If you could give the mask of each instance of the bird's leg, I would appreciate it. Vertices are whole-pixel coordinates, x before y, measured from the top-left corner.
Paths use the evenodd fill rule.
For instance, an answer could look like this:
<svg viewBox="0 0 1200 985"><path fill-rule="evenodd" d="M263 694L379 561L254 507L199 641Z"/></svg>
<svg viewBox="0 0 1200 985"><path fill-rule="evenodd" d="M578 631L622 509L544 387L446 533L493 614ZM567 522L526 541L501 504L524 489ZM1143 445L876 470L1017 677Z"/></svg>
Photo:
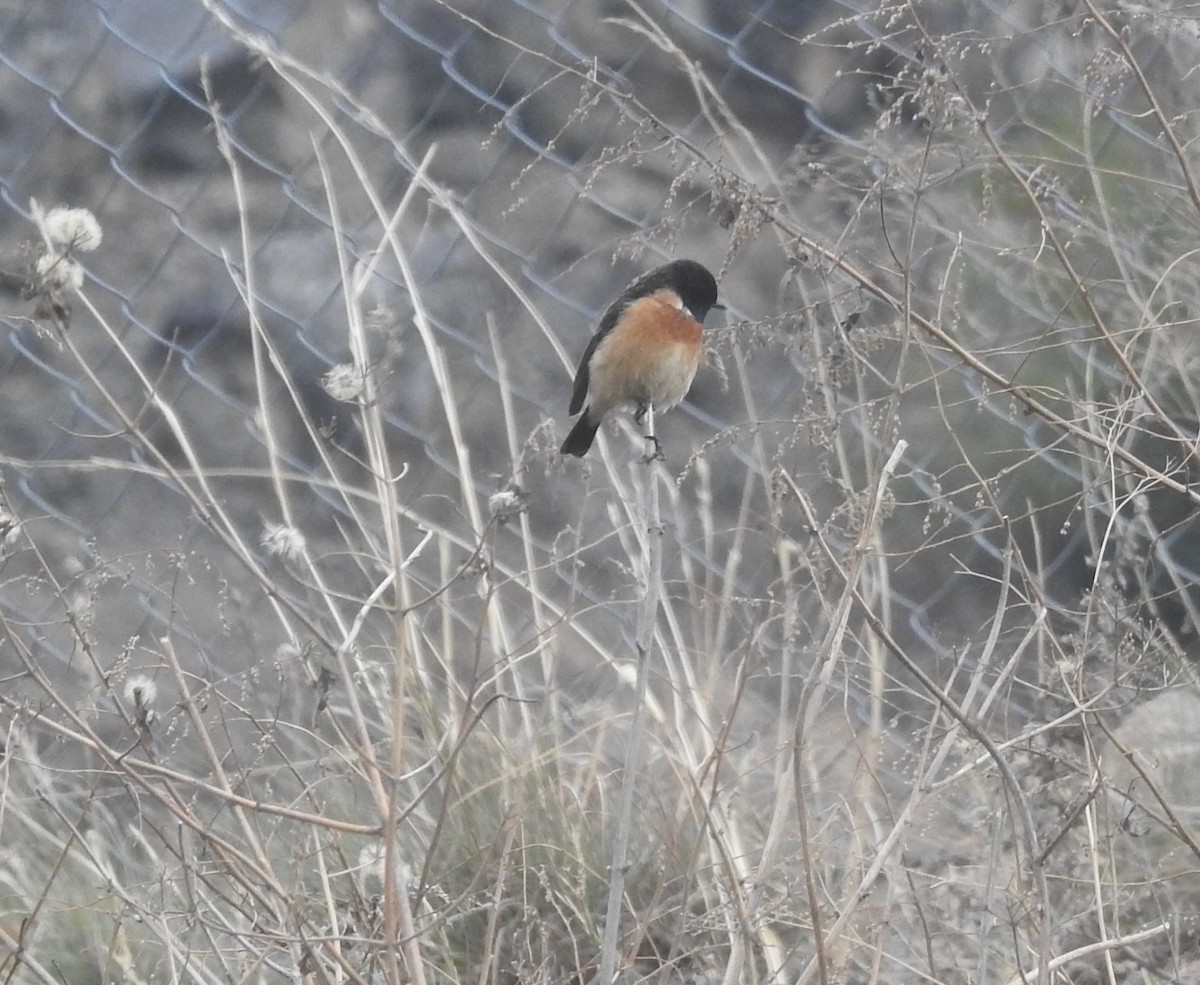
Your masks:
<svg viewBox="0 0 1200 985"><path fill-rule="evenodd" d="M639 400L636 404L634 416L634 421L638 426L642 425L648 413L652 415L652 406L649 401Z"/></svg>
<svg viewBox="0 0 1200 985"><path fill-rule="evenodd" d="M647 450L641 461L647 464L665 459L659 442L654 433L654 410L652 402L639 403L635 416L635 421L639 424L645 423L644 437L647 443Z"/></svg>

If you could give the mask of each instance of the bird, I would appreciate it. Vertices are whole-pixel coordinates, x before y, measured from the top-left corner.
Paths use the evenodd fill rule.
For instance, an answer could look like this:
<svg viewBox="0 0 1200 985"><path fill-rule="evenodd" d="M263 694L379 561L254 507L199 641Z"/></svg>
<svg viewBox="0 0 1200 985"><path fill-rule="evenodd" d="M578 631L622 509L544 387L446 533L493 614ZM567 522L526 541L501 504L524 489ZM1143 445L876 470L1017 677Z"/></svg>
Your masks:
<svg viewBox="0 0 1200 985"><path fill-rule="evenodd" d="M604 415L618 406L632 404L635 409L634 421L640 425L650 411L670 409L682 400L690 388L703 356L703 321L711 309L723 309L713 273L696 260L679 259L658 267L633 281L606 310L578 365L569 410L572 416L583 411L560 448L560 454L582 457L591 447ZM654 458L662 458L657 439L649 433L646 438L655 445Z"/></svg>

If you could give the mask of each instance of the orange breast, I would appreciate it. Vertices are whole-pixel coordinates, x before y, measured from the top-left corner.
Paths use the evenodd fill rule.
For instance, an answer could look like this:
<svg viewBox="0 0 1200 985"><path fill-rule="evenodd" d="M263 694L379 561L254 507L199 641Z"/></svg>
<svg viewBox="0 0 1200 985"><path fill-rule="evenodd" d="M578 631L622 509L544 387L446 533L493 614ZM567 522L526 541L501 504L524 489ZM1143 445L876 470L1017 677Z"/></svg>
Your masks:
<svg viewBox="0 0 1200 985"><path fill-rule="evenodd" d="M600 416L618 404L654 402L656 409L666 409L680 402L690 387L701 361L703 327L670 301L675 297L671 291L664 291L637 301L627 309L619 323L597 348L591 361L589 395L593 413Z"/></svg>

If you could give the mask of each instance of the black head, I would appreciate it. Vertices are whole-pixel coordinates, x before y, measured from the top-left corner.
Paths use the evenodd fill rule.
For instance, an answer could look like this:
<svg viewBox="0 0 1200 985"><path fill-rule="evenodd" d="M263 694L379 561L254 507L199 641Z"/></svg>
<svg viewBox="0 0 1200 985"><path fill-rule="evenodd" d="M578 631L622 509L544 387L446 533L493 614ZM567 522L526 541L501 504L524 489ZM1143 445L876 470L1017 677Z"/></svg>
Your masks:
<svg viewBox="0 0 1200 985"><path fill-rule="evenodd" d="M716 281L708 269L694 260L680 259L654 269L632 284L628 295L643 297L663 289L669 289L678 294L684 306L696 320L703 322L710 309L724 307L717 302L718 291Z"/></svg>

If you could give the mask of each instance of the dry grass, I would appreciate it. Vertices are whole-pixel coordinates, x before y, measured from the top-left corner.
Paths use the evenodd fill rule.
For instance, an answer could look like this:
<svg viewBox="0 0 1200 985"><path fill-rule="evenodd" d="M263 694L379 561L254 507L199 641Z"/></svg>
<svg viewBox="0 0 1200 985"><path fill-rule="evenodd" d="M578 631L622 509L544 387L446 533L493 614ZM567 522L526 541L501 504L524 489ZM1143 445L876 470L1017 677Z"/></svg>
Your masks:
<svg viewBox="0 0 1200 985"><path fill-rule="evenodd" d="M326 74L319 14L271 44L207 5L281 101L292 136L287 180L246 154L245 135L204 72L222 197L205 274L233 305L200 334L178 313L145 333L142 304L170 311L160 292L200 277L163 258L152 302L126 286L155 252L159 225L123 244L118 217L99 209L104 241L88 255L35 206L23 231L26 296L7 313L26 368L1 399L24 408L5 448L0 671L0 974L8 981L584 982L1112 982L1189 979L1200 896L1194 772L1194 482L1197 191L1188 82L1198 42L1166 12L1112 13L1090 4L1053 22L901 5L719 44L677 17L636 5L616 19L555 22L598 59L589 64L547 43L540 18L496 5L485 20L430 3L428 29L470 38L442 58L447 78L470 69L507 108L461 116L447 89L430 96L452 121L431 132L420 112ZM668 461L647 466L630 425L609 427L582 465L555 454L569 374L591 317L626 274L661 253L697 255L719 268L731 324L718 328L690 407L659 421ZM851 99L841 78L856 78L862 105L804 145L789 130L820 77L830 101ZM712 63L733 52L771 64L773 101ZM642 46L620 77L607 72L615 36ZM60 436L53 456L37 450L46 426ZM388 22L363 20L361 43Z"/></svg>

